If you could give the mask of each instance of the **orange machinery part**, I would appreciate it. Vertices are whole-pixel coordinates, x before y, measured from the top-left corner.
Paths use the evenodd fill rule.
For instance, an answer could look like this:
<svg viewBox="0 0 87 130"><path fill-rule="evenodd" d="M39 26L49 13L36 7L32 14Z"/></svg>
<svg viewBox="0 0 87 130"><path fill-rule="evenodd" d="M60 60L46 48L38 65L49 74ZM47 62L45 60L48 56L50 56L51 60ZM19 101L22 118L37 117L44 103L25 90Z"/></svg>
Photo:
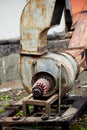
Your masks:
<svg viewBox="0 0 87 130"><path fill-rule="evenodd" d="M87 9L87 0L70 0L71 2L72 13L73 19L73 26L79 19L80 15L82 11L86 11Z"/></svg>

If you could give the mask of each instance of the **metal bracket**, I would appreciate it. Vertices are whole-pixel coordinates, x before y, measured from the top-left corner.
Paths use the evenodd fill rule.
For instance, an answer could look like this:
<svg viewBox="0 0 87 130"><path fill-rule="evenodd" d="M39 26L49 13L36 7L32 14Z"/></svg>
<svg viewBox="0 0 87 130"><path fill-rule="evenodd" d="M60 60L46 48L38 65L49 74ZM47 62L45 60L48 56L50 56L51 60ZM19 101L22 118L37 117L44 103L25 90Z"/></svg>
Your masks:
<svg viewBox="0 0 87 130"><path fill-rule="evenodd" d="M58 76L59 82L59 94L58 107L58 111L60 115L61 109L61 64L59 63L57 64L59 71L59 78Z"/></svg>

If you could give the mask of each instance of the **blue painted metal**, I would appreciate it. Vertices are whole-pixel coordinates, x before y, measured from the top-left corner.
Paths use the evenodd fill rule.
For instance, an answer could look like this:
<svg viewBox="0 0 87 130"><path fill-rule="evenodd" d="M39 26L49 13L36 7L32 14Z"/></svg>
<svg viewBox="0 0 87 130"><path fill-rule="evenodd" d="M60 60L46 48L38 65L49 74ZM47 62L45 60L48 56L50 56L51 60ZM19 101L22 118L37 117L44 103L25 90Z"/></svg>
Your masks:
<svg viewBox="0 0 87 130"><path fill-rule="evenodd" d="M22 81L24 86L30 94L32 90L32 85L31 80L35 80L36 83L36 80L31 78L38 73L39 73L39 74L44 72L45 73L49 73L54 79L56 83L51 87L57 87L58 89L59 85L59 70L58 65L61 64L61 80L62 84L61 82L62 88L62 95L63 95L70 90L73 85L74 82L78 73L78 65L74 58L68 54L65 53L61 54L47 53L49 54L47 54L43 56L37 57L33 57L33 58L29 56L30 57L23 56L21 62L21 73Z"/></svg>

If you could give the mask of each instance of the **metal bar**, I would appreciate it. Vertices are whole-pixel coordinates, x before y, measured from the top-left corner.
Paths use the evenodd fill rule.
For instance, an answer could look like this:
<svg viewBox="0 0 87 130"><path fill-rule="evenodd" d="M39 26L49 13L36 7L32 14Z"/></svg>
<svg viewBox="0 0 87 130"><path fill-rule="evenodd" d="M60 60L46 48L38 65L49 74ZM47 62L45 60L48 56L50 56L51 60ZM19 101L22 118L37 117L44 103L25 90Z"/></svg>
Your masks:
<svg viewBox="0 0 87 130"><path fill-rule="evenodd" d="M78 99L73 102L72 106L68 108L66 112L63 114L59 120L63 122L65 121L69 121L69 122L73 120L75 117L75 116L80 114L81 112L81 110L82 112L85 107L87 102L87 97L82 97Z"/></svg>
<svg viewBox="0 0 87 130"><path fill-rule="evenodd" d="M13 130L33 130L33 129L22 127L15 127L17 126L10 128Z"/></svg>
<svg viewBox="0 0 87 130"><path fill-rule="evenodd" d="M58 106L59 115L61 111L61 64L58 64L59 74L59 101L58 99L59 102L58 104L59 108Z"/></svg>
<svg viewBox="0 0 87 130"><path fill-rule="evenodd" d="M6 117L0 118L0 125L2 129L2 126L16 126L18 127L23 126L24 128L24 126L28 127L26 126L32 126L30 125L35 126L46 126L44 125L55 126L53 125L57 126L61 126L62 128L62 130L64 130L65 126L64 128L65 125L63 124L70 123L68 124L72 123L77 115L81 114L85 108L85 107L87 104L87 97L83 97L83 96L79 98L76 97L77 99L74 98L75 100L72 105L72 106L69 107L62 116L57 116L55 117L49 116L49 119L44 121L44 120L41 119L41 117L21 117L17 120L14 120L13 117ZM73 99L71 96L71 100ZM70 101L70 98L69 99Z"/></svg>

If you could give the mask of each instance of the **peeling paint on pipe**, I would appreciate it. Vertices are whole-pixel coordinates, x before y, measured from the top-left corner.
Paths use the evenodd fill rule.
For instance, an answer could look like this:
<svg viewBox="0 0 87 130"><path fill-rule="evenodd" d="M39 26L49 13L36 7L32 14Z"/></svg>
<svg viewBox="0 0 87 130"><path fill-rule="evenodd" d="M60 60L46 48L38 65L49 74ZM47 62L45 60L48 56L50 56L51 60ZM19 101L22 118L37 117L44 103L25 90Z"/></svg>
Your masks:
<svg viewBox="0 0 87 130"><path fill-rule="evenodd" d="M52 18L55 5L56 0L30 0L25 7L22 13L21 18L20 26L21 30L20 29L21 37L20 35L21 39L21 46L22 44L21 52L19 53L25 54L40 55L44 54L47 50L46 48L47 36L47 32L50 27L51 22Z"/></svg>

